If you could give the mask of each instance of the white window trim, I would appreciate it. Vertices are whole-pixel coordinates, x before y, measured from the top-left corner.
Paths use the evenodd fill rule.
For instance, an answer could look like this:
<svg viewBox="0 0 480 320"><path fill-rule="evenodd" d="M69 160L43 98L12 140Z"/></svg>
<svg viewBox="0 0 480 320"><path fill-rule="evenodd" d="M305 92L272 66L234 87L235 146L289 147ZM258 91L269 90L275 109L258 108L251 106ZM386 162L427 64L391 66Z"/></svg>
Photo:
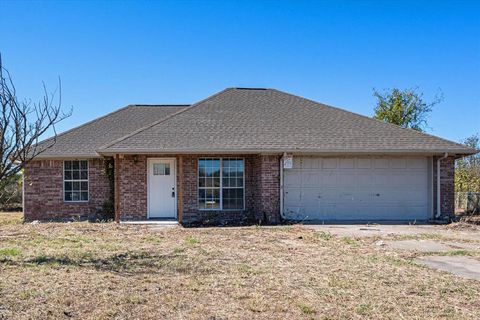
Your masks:
<svg viewBox="0 0 480 320"><path fill-rule="evenodd" d="M246 195L245 188L245 158L239 157L223 157L225 158L217 157L212 157L208 158L205 157L197 159L197 209L201 211L245 211L245 193ZM228 187L224 189L243 189L243 205L241 209L223 209L223 160L231 160L235 159L238 160L242 160L243 164L243 180L242 178L243 186L241 187ZM202 160L217 160L217 158L220 162L220 187L199 187L200 176L199 175L199 161ZM220 208L217 209L213 208L200 208L200 204L199 191L201 189L205 190L208 189L219 189L220 201Z"/></svg>
<svg viewBox="0 0 480 320"><path fill-rule="evenodd" d="M62 194L63 202L68 203L88 203L90 200L90 189L89 176L89 161L86 159L71 159L67 160L63 160L62 176L63 180L62 185ZM87 190L87 200L66 200L65 197L65 182L75 182L87 182L88 187ZM87 179L78 179L74 180L70 179L65 179L65 162L68 161L86 161L87 163Z"/></svg>

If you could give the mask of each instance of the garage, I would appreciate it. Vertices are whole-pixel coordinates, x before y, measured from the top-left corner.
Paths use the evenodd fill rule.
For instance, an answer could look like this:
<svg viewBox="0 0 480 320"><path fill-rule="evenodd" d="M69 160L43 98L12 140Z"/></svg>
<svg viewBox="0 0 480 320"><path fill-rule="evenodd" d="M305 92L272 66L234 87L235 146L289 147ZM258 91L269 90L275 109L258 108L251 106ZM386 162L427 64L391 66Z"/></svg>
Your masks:
<svg viewBox="0 0 480 320"><path fill-rule="evenodd" d="M341 221L398 221L429 220L433 217L431 205L432 194L431 187L431 158L427 157L328 157L294 156L292 169L283 169L283 212L284 218L294 220Z"/></svg>

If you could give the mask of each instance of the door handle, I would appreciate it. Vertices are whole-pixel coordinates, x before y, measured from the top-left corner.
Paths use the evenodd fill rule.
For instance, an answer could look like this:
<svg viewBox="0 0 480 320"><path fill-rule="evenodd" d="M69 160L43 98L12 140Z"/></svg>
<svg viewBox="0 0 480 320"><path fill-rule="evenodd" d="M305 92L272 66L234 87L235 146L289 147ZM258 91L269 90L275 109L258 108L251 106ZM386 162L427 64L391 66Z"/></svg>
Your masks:
<svg viewBox="0 0 480 320"><path fill-rule="evenodd" d="M172 197L175 197L175 191L172 191Z"/></svg>

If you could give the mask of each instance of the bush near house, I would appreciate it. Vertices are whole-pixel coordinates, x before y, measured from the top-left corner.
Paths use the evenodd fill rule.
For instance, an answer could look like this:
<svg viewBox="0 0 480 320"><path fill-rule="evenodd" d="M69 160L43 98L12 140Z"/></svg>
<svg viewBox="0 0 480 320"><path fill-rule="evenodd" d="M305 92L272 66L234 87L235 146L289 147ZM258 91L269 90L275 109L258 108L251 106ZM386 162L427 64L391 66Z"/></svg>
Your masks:
<svg viewBox="0 0 480 320"><path fill-rule="evenodd" d="M21 172L11 176L0 181L0 211L22 211L22 187L23 181Z"/></svg>
<svg viewBox="0 0 480 320"><path fill-rule="evenodd" d="M458 210L470 214L480 214L480 154L474 154L476 155L467 156L456 161L455 176L456 208ZM480 148L480 136L476 134L464 140L463 143L472 148L479 150Z"/></svg>

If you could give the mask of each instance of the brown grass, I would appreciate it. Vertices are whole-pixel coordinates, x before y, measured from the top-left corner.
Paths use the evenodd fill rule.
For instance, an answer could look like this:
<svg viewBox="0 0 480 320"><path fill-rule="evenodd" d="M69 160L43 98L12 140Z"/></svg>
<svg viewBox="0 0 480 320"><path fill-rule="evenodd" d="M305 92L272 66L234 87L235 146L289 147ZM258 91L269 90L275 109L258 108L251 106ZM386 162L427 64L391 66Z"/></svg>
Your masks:
<svg viewBox="0 0 480 320"><path fill-rule="evenodd" d="M170 228L155 231L147 227L83 223L19 224L19 215L0 214L0 319L144 319L424 319L453 318L480 319L480 282L464 279L416 265L412 261L413 256L387 251L372 244L372 239L337 238L298 226L194 229Z"/></svg>

